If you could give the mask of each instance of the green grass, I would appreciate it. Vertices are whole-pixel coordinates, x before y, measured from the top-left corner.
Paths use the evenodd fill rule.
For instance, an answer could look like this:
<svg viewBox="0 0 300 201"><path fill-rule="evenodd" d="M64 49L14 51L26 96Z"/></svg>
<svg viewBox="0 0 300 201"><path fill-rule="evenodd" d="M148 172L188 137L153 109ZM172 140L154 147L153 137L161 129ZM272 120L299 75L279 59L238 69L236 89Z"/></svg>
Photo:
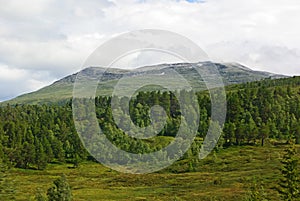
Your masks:
<svg viewBox="0 0 300 201"><path fill-rule="evenodd" d="M274 189L280 176L280 160L285 146L270 146L264 147L255 146L233 147L222 150L217 153L213 153L205 159L194 165L195 172L186 172L189 162L186 160L179 161L166 169L156 173L137 175L119 173L109 169L99 164L90 162L82 163L77 169L73 169L67 164L50 164L45 171L14 169L11 170L10 175L16 189L16 196L17 200L32 200L37 188L41 188L45 193L51 185L53 181L63 173L66 175L72 189L74 200L155 200L234 200L240 201L244 199L248 188L255 178L263 181L266 190L269 195L270 200L279 200L277 193Z"/></svg>

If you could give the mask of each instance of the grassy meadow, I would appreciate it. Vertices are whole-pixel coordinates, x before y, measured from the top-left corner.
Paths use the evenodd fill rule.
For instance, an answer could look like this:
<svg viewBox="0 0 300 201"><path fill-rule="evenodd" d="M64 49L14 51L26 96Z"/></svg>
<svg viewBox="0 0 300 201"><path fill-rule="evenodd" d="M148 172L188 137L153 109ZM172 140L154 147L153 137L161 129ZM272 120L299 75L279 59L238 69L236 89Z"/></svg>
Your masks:
<svg viewBox="0 0 300 201"><path fill-rule="evenodd" d="M120 173L109 169L97 163L89 162L81 163L79 167L75 169L69 164L50 164L46 169L41 171L35 170L13 169L10 170L9 176L16 191L16 200L34 200L35 193L38 187L44 192L51 186L53 181L63 173L65 174L72 188L73 197L75 201L94 200L187 200L227 200L238 201L245 200L249 193L249 189L255 180L262 182L266 193L268 194L269 200L280 200L278 194L275 189L280 175L280 160L286 146L281 144L276 146L268 144L265 147L255 146L232 147L212 153L206 158L198 162L193 164L193 170L189 170L189 161L183 160L177 162L166 169L156 173L136 175Z"/></svg>

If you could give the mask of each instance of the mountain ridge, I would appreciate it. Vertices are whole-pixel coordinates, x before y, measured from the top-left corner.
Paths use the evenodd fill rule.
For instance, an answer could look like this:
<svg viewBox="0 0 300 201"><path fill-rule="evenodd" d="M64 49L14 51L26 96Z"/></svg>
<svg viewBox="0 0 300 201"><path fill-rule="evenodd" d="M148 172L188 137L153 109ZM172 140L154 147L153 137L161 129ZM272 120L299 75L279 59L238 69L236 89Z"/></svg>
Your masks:
<svg viewBox="0 0 300 201"><path fill-rule="evenodd" d="M101 81L105 83L104 91L102 91L101 95L109 95L118 79L119 79L125 75L129 77L146 74L156 75L159 76L173 69L186 77L192 83L199 88L203 87L203 81L199 80L199 75L193 68L209 69L212 64L216 67L223 80L224 85L229 85L261 80L267 78L275 79L288 77L290 76L281 75L262 71L252 70L245 66L238 63L215 63L207 61L206 62L190 63L183 63L161 64L145 66L132 69L109 68L99 67L90 67L86 68L81 71L74 73L54 82L50 85L36 91L21 95L13 99L0 103L3 104L41 104L62 103L72 98L73 86L77 75L80 73L90 77L99 79L102 74Z"/></svg>

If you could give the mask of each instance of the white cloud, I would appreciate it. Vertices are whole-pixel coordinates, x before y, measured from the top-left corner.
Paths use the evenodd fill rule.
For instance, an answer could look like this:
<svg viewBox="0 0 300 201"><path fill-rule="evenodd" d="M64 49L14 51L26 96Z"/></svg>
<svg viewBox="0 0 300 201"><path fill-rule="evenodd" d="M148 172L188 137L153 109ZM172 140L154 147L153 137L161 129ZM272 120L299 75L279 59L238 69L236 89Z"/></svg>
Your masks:
<svg viewBox="0 0 300 201"><path fill-rule="evenodd" d="M164 63L185 62L181 59L176 57L165 52L155 51L137 51L123 57L119 58L120 59L114 62L111 67L114 68L128 69L132 69L149 65L149 64L154 65Z"/></svg>
<svg viewBox="0 0 300 201"><path fill-rule="evenodd" d="M257 69L286 74L300 74L300 64L299 51L300 44L298 22L300 18L300 4L298 0L285 1L281 0L254 0L250 1L230 0L207 0L203 3L190 3L184 0L92 0L88 1L70 0L63 1L55 0L34 0L22 1L14 0L8 1L0 0L0 4L5 6L0 6L0 62L2 66L1 84L13 89L12 85L19 86L25 80L27 87L17 91L11 95L7 95L9 90L4 87L0 88L1 97L10 97L26 91L30 88L33 90L48 83L46 76L52 79L57 79L78 70L85 60L97 46L114 35L133 30L149 28L162 29L173 31L188 37L194 41L208 53L210 57L220 61L236 61ZM140 60L150 61L148 56L131 56L139 60L131 62L131 64L146 63ZM44 72L40 77L32 78L32 73L25 72ZM35 80L30 84L29 79Z"/></svg>
<svg viewBox="0 0 300 201"><path fill-rule="evenodd" d="M54 81L54 78L50 76L48 72L42 71L32 71L26 70L19 68L13 68L6 65L0 64L0 90L1 94L0 97L0 101L6 100L6 99L14 97L18 94L23 93L27 93L40 88L44 86L49 84Z"/></svg>
<svg viewBox="0 0 300 201"><path fill-rule="evenodd" d="M0 64L0 80L3 81L12 81L17 80L25 76L26 72L23 70L22 69L10 68L6 65L4 65Z"/></svg>

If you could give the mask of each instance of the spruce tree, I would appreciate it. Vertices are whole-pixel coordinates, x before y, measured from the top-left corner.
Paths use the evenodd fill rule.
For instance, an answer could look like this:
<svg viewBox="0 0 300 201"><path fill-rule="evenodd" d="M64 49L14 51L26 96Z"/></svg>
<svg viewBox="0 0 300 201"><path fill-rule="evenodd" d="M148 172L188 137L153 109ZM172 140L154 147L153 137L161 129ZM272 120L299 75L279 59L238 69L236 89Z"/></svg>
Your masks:
<svg viewBox="0 0 300 201"><path fill-rule="evenodd" d="M44 151L44 149L41 143L37 138L36 140L35 149L36 147L35 163L36 165L38 170L42 170L46 168L47 164L47 156Z"/></svg>
<svg viewBox="0 0 300 201"><path fill-rule="evenodd" d="M281 162L282 163L282 167L281 171L283 178L280 180L279 185L278 191L283 199L286 201L292 201L296 200L300 198L300 183L298 169L298 159L296 155L296 151L294 146L292 144L292 146L286 149L283 158Z"/></svg>
<svg viewBox="0 0 300 201"><path fill-rule="evenodd" d="M48 201L72 201L72 196L71 189L66 179L66 177L64 174L59 178L57 179L53 182L54 186L48 189L47 193Z"/></svg>

